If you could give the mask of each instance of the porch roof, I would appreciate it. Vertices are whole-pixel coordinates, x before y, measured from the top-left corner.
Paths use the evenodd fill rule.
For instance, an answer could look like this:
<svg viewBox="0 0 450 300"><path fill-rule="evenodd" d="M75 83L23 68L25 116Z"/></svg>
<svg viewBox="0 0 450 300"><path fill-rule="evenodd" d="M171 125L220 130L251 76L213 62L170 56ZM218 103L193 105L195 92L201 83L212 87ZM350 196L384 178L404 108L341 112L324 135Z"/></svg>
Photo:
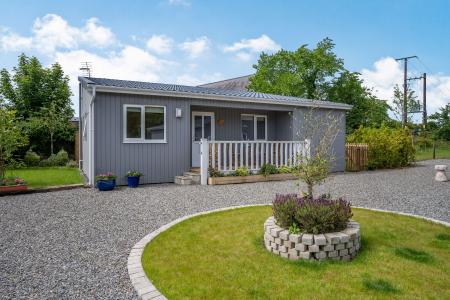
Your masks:
<svg viewBox="0 0 450 300"><path fill-rule="evenodd" d="M96 87L97 91L156 95L178 97L199 98L217 100L245 102L249 102L267 104L273 104L306 107L314 107L345 110L350 110L353 106L345 104L327 101L312 100L303 98L248 91L232 90L194 86L145 82L113 79L86 77L79 77L79 81Z"/></svg>

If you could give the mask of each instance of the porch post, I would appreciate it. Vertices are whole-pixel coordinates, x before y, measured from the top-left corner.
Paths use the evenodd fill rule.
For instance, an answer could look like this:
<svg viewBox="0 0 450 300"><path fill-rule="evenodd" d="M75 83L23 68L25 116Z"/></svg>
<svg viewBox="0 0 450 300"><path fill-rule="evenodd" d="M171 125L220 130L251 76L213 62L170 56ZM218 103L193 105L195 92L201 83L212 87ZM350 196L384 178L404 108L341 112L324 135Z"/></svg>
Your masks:
<svg viewBox="0 0 450 300"><path fill-rule="evenodd" d="M209 149L208 140L203 138L200 141L200 169L201 181L201 185L207 185L208 172L209 162Z"/></svg>

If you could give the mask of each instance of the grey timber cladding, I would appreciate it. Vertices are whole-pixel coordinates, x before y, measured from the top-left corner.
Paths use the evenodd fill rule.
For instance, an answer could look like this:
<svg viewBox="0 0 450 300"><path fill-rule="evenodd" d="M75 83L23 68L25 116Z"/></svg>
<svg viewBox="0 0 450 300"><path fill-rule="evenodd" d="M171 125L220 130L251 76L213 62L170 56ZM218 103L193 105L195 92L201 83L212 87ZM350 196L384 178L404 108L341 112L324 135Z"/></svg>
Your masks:
<svg viewBox="0 0 450 300"><path fill-rule="evenodd" d="M222 129L216 123L216 140L225 139L240 140L240 113L259 113L268 115L268 131L269 139L280 140L291 140L292 132L290 128L279 128L281 123L283 127L291 122L283 118L290 118L289 112L293 111L292 107L267 104L241 103L223 101L142 95L97 92L95 100L95 138L94 157L96 174L110 171L115 173L118 177L118 184L126 184L125 174L128 170L135 169L145 174L141 179L143 183L152 183L173 182L174 176L179 175L191 168L191 111L200 110L217 112L216 120L222 115L225 119L225 124ZM159 144L123 143L123 104L154 105L166 106L166 128L167 143ZM175 108L181 108L183 113L182 118L175 118Z"/></svg>

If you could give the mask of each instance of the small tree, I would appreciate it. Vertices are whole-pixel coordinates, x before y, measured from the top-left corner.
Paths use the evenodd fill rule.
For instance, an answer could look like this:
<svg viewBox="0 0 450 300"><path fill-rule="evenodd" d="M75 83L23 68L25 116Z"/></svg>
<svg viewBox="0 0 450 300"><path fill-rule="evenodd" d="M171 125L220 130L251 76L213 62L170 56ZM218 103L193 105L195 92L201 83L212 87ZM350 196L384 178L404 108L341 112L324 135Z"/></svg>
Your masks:
<svg viewBox="0 0 450 300"><path fill-rule="evenodd" d="M293 120L300 125L296 134L297 136L305 139L306 151L298 154L296 163L294 167L294 174L307 185L307 190L308 197L313 197L313 192L314 186L325 181L329 174L335 162L335 157L333 149L333 145L340 130L341 118L333 112L326 112L313 108L306 112L300 120Z"/></svg>
<svg viewBox="0 0 450 300"><path fill-rule="evenodd" d="M398 120L402 120L404 103L404 92L400 88L398 84L394 88L393 103L390 109ZM417 96L413 90L408 87L407 92L407 112L415 112L420 110L420 103ZM412 119L412 115L410 113L408 116L408 123L411 123Z"/></svg>
<svg viewBox="0 0 450 300"><path fill-rule="evenodd" d="M0 179L4 179L6 172L7 164L12 157L14 151L15 151L20 147L26 145L28 142L27 137L23 133L21 129L15 122L15 112L7 109L0 104Z"/></svg>

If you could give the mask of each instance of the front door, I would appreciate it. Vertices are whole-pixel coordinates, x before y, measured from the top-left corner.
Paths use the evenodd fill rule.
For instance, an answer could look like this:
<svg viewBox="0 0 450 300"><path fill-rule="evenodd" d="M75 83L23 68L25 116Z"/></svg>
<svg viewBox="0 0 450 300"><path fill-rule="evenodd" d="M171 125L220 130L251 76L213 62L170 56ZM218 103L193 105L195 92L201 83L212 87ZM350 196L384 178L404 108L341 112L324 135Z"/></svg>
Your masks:
<svg viewBox="0 0 450 300"><path fill-rule="evenodd" d="M203 138L210 140L214 140L215 133L215 129L214 112L192 112L192 167L200 167L200 140Z"/></svg>

